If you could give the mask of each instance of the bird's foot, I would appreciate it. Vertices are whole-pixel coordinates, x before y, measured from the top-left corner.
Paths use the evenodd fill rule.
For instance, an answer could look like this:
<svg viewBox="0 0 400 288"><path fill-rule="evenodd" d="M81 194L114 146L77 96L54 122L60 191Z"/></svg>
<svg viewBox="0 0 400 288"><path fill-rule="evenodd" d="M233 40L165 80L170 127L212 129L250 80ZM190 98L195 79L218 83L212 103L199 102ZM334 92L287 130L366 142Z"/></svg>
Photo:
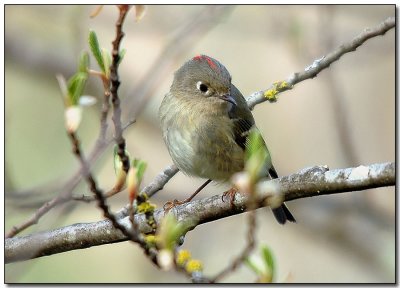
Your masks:
<svg viewBox="0 0 400 288"><path fill-rule="evenodd" d="M172 200L174 201L169 201L164 204L163 208L166 213L173 208L180 205L190 202L191 198L188 198L182 201L180 201L176 199Z"/></svg>
<svg viewBox="0 0 400 288"><path fill-rule="evenodd" d="M229 199L231 206L235 205L234 204L235 195L239 192L237 188L232 187L232 188L224 192L222 196L222 201L225 202Z"/></svg>
<svg viewBox="0 0 400 288"><path fill-rule="evenodd" d="M184 204L189 202L205 187L213 180L209 179L204 183L188 198L182 201L180 201L176 199L172 201L169 201L164 204L163 208L166 213L170 210L176 206Z"/></svg>

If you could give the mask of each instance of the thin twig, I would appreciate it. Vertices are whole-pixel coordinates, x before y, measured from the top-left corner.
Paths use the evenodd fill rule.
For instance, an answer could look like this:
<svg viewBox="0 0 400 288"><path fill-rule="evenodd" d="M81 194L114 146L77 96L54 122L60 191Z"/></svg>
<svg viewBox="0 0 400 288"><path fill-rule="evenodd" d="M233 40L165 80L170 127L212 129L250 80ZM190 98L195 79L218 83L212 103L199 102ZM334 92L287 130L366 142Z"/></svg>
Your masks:
<svg viewBox="0 0 400 288"><path fill-rule="evenodd" d="M354 142L352 139L353 134L351 130L349 115L351 115L348 110L349 108L346 102L346 93L338 81L335 73L327 73L325 76L327 88L326 90L329 94L328 98L331 102L335 126L334 127L337 131L339 140L342 147L343 158L345 159L345 165L356 165L360 163L360 159L357 156L357 149ZM321 38L320 42L322 47L319 49L323 49L326 51L331 51L334 47L334 42L337 31L331 28L333 24L333 20L335 15L335 6L321 6L322 10L320 14L321 20L319 27L321 33L317 33Z"/></svg>
<svg viewBox="0 0 400 288"><path fill-rule="evenodd" d="M61 190L62 192L56 197L48 201L41 205L41 207L37 209L33 215L26 220L20 224L13 227L10 231L5 234L5 238L13 237L31 226L37 224L41 217L51 210L53 208L59 205L69 201L73 198L80 198L84 202L86 197L89 199L88 202L95 200L95 197L91 196L73 196L71 194L72 190L78 185L82 177L83 168L81 166L78 171L64 184ZM92 150L87 160L88 166L96 160L100 155L105 148L115 141L112 137L105 141L101 141L101 137L99 137L96 142L95 146ZM131 119L125 126L124 124L123 130L127 129L131 124L135 123L136 119Z"/></svg>
<svg viewBox="0 0 400 288"><path fill-rule="evenodd" d="M260 199L271 197L271 190L262 188L264 184L268 186L273 185L276 189L274 193L282 195L284 201L288 201L301 198L351 192L380 187L394 186L396 182L395 162L369 165L329 171L327 167L319 166L302 170L297 173L261 183L257 193ZM22 237L9 238L5 240L5 262L7 263L35 258L87 247L127 240L126 236L113 226L108 220L92 223L78 224ZM216 195L209 198L194 201L174 207L171 211L176 215L178 222L183 221L196 220L197 225L217 220L244 212L247 201L246 195L237 193L232 203L223 200L221 195ZM144 233L151 232L153 228L148 225L145 214L136 214L135 219L140 231ZM157 209L154 213L154 220L159 224L164 215L164 209ZM117 221L130 229L130 221L126 217ZM264 201L260 205L270 205Z"/></svg>
<svg viewBox="0 0 400 288"><path fill-rule="evenodd" d="M129 9L129 5L119 5L119 17L116 24L116 39L112 42L113 46L112 53L112 63L110 67L111 93L113 108L113 115L112 119L114 124L115 132L115 140L118 148L117 153L122 163L124 172L128 173L129 168L130 164L129 162L129 158L125 152L126 143L124 138L122 134L121 115L120 100L118 96L118 89L120 85L119 77L118 72L118 68L120 60L119 50L121 41L125 34L122 30L123 23Z"/></svg>
<svg viewBox="0 0 400 288"><path fill-rule="evenodd" d="M102 107L100 123L100 132L99 139L96 141L105 141L108 125L107 120L110 107L110 100L109 102L110 97L109 82L105 80L103 80L104 92Z"/></svg>
<svg viewBox="0 0 400 288"><path fill-rule="evenodd" d="M337 50L330 53L325 58L320 61L315 60L316 66L306 71L293 74L287 81L288 82L296 80L292 85L314 77L321 71L340 58L344 54L355 50L359 46L369 39L383 34L395 26L395 19L390 17L375 28L365 30L365 31L351 41L343 44ZM36 211L37 217L33 216L23 223L13 228L17 232L13 233L10 232L6 235L11 235L13 236L34 224L53 207L63 202L56 198L46 203ZM81 170L79 169L76 173L67 180L62 189L63 193L56 197L63 199L67 195L77 186L81 179ZM254 108L256 105L268 100L264 97L264 93L270 89L257 92L250 95L247 99L248 104L250 108ZM109 144L105 144L97 141L89 157L89 164L93 163L96 160ZM175 172L163 178L163 186L177 173ZM280 93L289 89L278 91ZM153 190L156 191L150 195L152 195L159 190ZM165 172L161 172L160 175L164 173ZM315 73L314 76L311 72ZM326 63L323 65L320 63Z"/></svg>
<svg viewBox="0 0 400 288"><path fill-rule="evenodd" d="M18 225L12 227L10 231L9 231L5 234L5 238L8 238L13 237L24 230L33 225L37 224L40 218L44 215L51 209L56 206L69 200L70 199L59 197L57 197L45 203L38 209L35 212L32 216L22 223Z"/></svg>
<svg viewBox="0 0 400 288"><path fill-rule="evenodd" d="M79 201L83 202L88 203L92 202L96 200L96 197L93 195L87 195L81 194L83 195L72 195L71 198L72 200ZM122 191L121 189L116 189L114 188L110 190L103 194L103 198L107 199Z"/></svg>
<svg viewBox="0 0 400 288"><path fill-rule="evenodd" d="M256 218L256 214L255 209L259 206L257 203L257 194L255 184L257 183L248 183L251 185L246 185L246 187L241 187L245 190L241 192L245 193L249 198L245 209L249 211L248 216L248 222L247 243L239 255L232 261L216 275L210 280L212 284L213 283L220 282L222 278L226 277L229 274L234 272L249 256L256 244L255 240L256 224L257 226Z"/></svg>
<svg viewBox="0 0 400 288"><path fill-rule="evenodd" d="M152 197L155 193L163 189L165 185L179 170L175 165L169 165L154 178L154 180L145 187L142 190L139 194L140 195L146 194L148 198ZM72 195L73 200L87 202L91 202L96 199L91 195ZM108 198L119 192L112 189L104 194L104 198Z"/></svg>
<svg viewBox="0 0 400 288"><path fill-rule="evenodd" d="M70 138L73 147L73 151L76 156L79 160L82 166L83 170L83 176L86 180L92 193L96 196L97 203L99 207L103 212L103 214L106 218L110 220L113 226L121 231L128 239L137 243L141 245L154 263L157 264L156 254L151 252L143 238L138 230L134 230L126 228L123 224L120 224L114 214L110 210L103 195L103 192L99 189L98 189L95 181L92 175L89 170L88 165L80 148L80 142L75 133L70 131L68 134Z"/></svg>
<svg viewBox="0 0 400 288"><path fill-rule="evenodd" d="M394 17L390 17L374 28L367 28L352 40L341 45L337 49L315 61L301 72L294 73L284 81L277 82L268 89L253 93L247 99L248 106L252 109L258 104L267 101L276 102L276 97L268 97L268 95L274 96L282 92L292 89L294 85L307 79L311 79L318 75L323 70L329 67L333 63L339 60L340 57L347 53L354 51L366 41L371 38L381 35L383 35L389 30L395 27L396 22Z"/></svg>
<svg viewBox="0 0 400 288"><path fill-rule="evenodd" d="M153 181L144 188L141 192L141 194L144 193L150 198L151 197L157 192L163 189L165 185L179 170L175 165L168 165L162 172L157 175Z"/></svg>
<svg viewBox="0 0 400 288"><path fill-rule="evenodd" d="M113 106L113 119L115 131L115 138L118 148L117 152L123 165L123 170L127 173L129 169L129 158L125 151L126 144L122 134L123 130L120 117L121 115L120 100L118 96L118 89L120 84L118 70L120 59L119 53L121 40L124 36L122 29L123 24L130 7L129 5L118 5L119 13L119 17L116 24L116 37L112 44L113 44L112 55L112 63L110 67L110 80L111 86L110 90ZM131 221L132 229L128 229L123 225L119 223L115 215L110 211L105 198L102 192L96 188L95 181L88 171L88 181L90 186L90 190L95 194L98 205L103 212L104 216L112 222L113 226L121 231L130 240L139 244L143 249L153 263L158 266L157 257L157 251L149 247L138 229L133 217L129 217ZM122 189L108 191L109 196L115 194ZM83 157L81 157L82 166L84 167Z"/></svg>
<svg viewBox="0 0 400 288"><path fill-rule="evenodd" d="M211 283L215 283L221 281L221 279L225 277L230 273L234 272L246 259L252 251L256 244L254 235L256 230L256 211L252 210L248 213L248 226L247 239L247 243L245 247L242 251L236 258L236 259L231 262L220 272L210 280Z"/></svg>

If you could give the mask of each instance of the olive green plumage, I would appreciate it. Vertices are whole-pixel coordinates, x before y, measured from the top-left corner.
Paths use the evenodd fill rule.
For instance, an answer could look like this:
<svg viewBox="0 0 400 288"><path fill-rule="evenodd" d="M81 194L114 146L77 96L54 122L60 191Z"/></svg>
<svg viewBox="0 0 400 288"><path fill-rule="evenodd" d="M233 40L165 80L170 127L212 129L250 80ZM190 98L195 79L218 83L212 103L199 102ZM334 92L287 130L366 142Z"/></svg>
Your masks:
<svg viewBox="0 0 400 288"><path fill-rule="evenodd" d="M256 128L254 119L242 94L231 82L231 76L225 67L215 59L204 55L200 55L193 58L176 71L170 91L165 96L160 106L159 113L164 140L175 164L184 174L219 181L228 181L233 174L243 170L245 162L245 149L247 144L249 131ZM284 224L287 220L295 222L294 218L285 205L272 210L279 223ZM278 176L272 164L270 155L264 142L268 154L262 176L268 178L277 178Z"/></svg>

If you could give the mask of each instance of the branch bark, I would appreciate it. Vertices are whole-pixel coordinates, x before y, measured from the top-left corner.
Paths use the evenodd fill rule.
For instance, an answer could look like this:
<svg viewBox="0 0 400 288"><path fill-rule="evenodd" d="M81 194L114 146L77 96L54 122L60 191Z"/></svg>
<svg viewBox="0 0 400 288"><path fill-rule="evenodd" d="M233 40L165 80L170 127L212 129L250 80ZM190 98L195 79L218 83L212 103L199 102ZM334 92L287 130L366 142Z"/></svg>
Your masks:
<svg viewBox="0 0 400 288"><path fill-rule="evenodd" d="M321 71L337 60L346 53L353 51L367 40L376 36L385 34L389 30L395 27L395 17L390 17L377 26L371 29L366 29L352 40L343 44L337 49L326 56L313 62L313 64L304 69L304 72L293 73L286 81L281 81L273 85L268 89L253 93L247 99L248 106L252 109L258 104L267 101L276 101L276 97L267 98L265 95L272 91L272 96L290 89L296 84L307 79L313 78ZM17 226L7 233L7 237L12 237L27 228L37 223L41 217L54 207L69 200L73 189L78 185L82 177L82 171L80 168L75 174L66 181L62 188L59 196L43 204L28 220ZM99 156L109 144L102 141L97 141L93 151L89 154L88 161L91 165ZM177 168L171 165L171 170L167 173L161 172L161 178L157 178L163 183L161 187L167 183L177 172ZM170 44L162 54L163 58L167 59L170 57L165 57L169 52ZM156 189L149 194L146 190L145 192L151 196L161 189ZM146 81L145 81L142 88L147 91ZM192 27L197 27L198 23L195 25L186 25ZM34 193L26 193L28 197ZM137 93L139 96L145 92ZM204 20L203 24L208 22ZM174 41L169 42L174 44Z"/></svg>
<svg viewBox="0 0 400 288"><path fill-rule="evenodd" d="M336 49L328 54L316 60L301 72L294 73L284 81L274 83L271 87L266 90L259 91L252 94L247 98L247 103L250 109L253 109L256 105L266 101L276 102L276 94L292 89L294 85L307 79L311 79L315 77L323 70L327 68L345 54L354 51L366 41L371 38L381 35L383 35L389 30L395 27L396 23L395 17L390 17L374 28L367 28L349 42L345 42Z"/></svg>
<svg viewBox="0 0 400 288"><path fill-rule="evenodd" d="M341 193L395 185L395 162L390 162L329 171L327 166L318 166L301 170L297 173L277 179L260 183L258 193L259 199L269 199L277 193L282 196L284 201L289 201L301 198ZM126 236L113 226L109 219L92 223L76 224L53 230L20 237L5 239L5 264L54 254L127 240ZM190 202L176 207L170 211L176 215L178 221L195 221L194 229L197 225L245 212L247 200L247 196L238 193L232 201L223 201L221 194L208 198ZM134 217L140 231L147 234L152 228L147 224L145 215L139 214ZM154 214L157 224L164 215L164 209L157 209ZM130 229L131 224L128 216L118 220L118 222ZM268 201L262 201L262 206L269 206ZM271 192L270 186L276 188Z"/></svg>

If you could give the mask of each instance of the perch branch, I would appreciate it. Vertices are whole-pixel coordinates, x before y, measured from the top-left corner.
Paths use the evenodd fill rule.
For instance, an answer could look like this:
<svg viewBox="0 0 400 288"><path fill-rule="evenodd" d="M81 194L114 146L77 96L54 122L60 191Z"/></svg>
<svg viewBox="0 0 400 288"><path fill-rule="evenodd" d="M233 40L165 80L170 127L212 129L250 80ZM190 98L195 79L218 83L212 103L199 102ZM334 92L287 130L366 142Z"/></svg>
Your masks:
<svg viewBox="0 0 400 288"><path fill-rule="evenodd" d="M284 201L290 201L295 199L348 192L395 185L396 181L395 174L395 162L390 162L329 171L326 166L319 166L302 170L297 173L277 179L260 183L258 194L261 198L272 197L270 189L262 190L265 185L273 184L277 188L275 192L281 194ZM109 220L104 220L92 223L76 224L53 230L24 236L5 239L5 262L8 263L40 257L73 250L127 240L126 236L113 226ZM178 221L196 220L197 225L245 212L247 197L237 192L232 206L230 201L224 202L220 194L209 198L193 201L173 208L170 212L175 213ZM138 214L134 216L139 230L144 233L152 231L152 227L147 224L146 215ZM164 209L157 209L153 215L158 224L164 214ZM131 225L130 220L126 217L117 221L130 229ZM269 205L264 200L262 206Z"/></svg>

